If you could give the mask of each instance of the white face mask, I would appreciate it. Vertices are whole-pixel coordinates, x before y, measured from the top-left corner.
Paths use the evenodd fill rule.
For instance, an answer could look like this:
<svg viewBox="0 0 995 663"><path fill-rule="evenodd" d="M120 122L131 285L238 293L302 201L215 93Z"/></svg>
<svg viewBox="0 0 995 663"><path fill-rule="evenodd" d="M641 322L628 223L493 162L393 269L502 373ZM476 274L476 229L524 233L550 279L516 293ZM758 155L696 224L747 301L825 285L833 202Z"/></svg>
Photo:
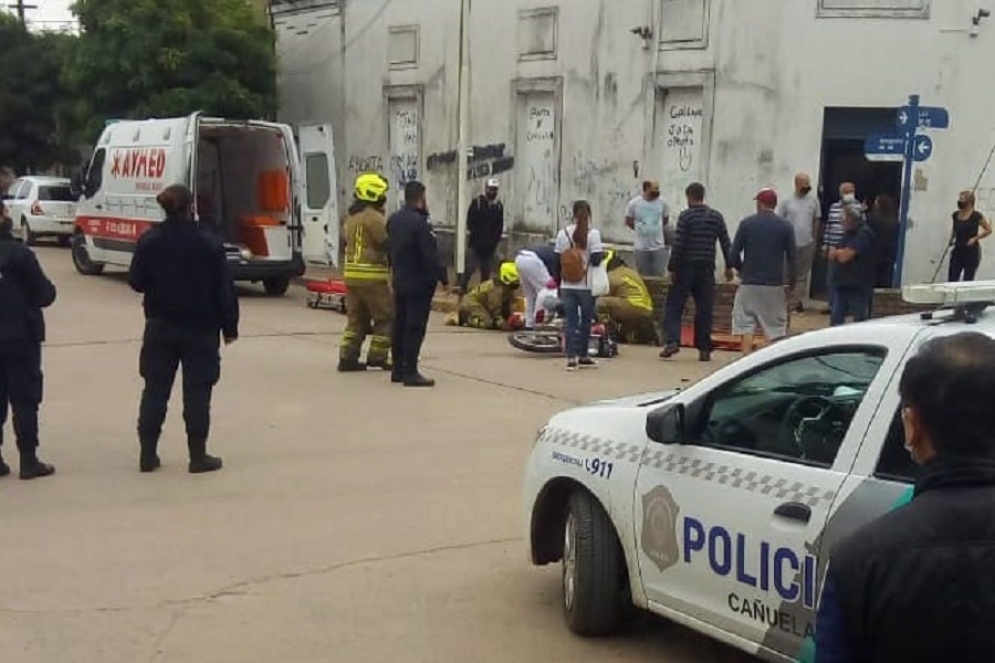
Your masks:
<svg viewBox="0 0 995 663"><path fill-rule="evenodd" d="M851 193L847 193L849 194L844 194L842 199L846 203L853 203L855 200L855 195Z"/></svg>

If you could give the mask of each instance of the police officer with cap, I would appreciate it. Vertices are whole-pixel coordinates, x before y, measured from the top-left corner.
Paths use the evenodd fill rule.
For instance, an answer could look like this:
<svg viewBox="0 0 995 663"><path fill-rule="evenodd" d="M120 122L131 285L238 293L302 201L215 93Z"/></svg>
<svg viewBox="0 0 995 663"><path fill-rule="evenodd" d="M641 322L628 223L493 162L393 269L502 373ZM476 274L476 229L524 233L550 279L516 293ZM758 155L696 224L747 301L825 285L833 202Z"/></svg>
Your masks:
<svg viewBox="0 0 995 663"><path fill-rule="evenodd" d="M56 289L44 273L34 253L12 236L12 221L4 208L0 223L0 445L9 405L13 412L13 422L17 446L20 454L20 479L29 480L51 475L56 471L53 466L40 461L37 456L38 438L38 413L43 393L43 378L41 364L41 346L45 338L45 325L42 309L51 305L56 297ZM0 457L0 477L10 475L10 469Z"/></svg>
<svg viewBox="0 0 995 663"><path fill-rule="evenodd" d="M220 241L198 227L192 217L192 192L184 185L172 185L159 194L157 201L165 213L166 219L140 237L131 265L128 282L135 291L143 294L146 323L140 358L140 374L146 380L139 413L138 432L141 449L140 468L141 472L152 472L160 467L157 447L178 365L183 365L183 399L189 454L189 472L193 474L212 472L222 468L222 460L205 453L210 425L210 405L213 388L220 378L220 338L227 345L238 339L239 310L236 292L228 269L225 250Z"/></svg>

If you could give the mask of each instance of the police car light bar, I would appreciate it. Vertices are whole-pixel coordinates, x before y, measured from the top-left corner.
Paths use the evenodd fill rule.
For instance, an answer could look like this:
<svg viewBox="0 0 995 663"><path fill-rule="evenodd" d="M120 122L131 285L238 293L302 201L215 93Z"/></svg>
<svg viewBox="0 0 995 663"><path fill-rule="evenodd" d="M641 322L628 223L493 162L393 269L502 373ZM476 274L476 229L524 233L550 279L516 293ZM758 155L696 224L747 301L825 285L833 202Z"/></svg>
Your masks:
<svg viewBox="0 0 995 663"><path fill-rule="evenodd" d="M975 282L959 282L905 286L902 290L903 300L910 304L927 305L934 305L938 307L955 307L995 303L995 281L979 281Z"/></svg>

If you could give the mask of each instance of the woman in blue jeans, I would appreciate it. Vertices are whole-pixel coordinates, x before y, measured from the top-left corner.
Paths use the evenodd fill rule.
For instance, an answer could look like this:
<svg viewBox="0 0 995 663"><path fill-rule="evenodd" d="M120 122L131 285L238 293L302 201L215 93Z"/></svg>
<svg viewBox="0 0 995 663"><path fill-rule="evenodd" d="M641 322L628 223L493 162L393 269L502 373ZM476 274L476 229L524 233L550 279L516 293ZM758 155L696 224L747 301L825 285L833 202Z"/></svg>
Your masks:
<svg viewBox="0 0 995 663"><path fill-rule="evenodd" d="M604 257L604 248L599 230L591 228L591 209L588 201L578 200L573 205L574 222L559 232L555 244L555 250L561 260L560 273L560 296L566 317L565 338L568 372L579 368L597 368L597 362L589 355L590 331L595 315L595 299L592 294L591 279L591 268L599 266ZM567 263L579 257L582 271L571 276Z"/></svg>

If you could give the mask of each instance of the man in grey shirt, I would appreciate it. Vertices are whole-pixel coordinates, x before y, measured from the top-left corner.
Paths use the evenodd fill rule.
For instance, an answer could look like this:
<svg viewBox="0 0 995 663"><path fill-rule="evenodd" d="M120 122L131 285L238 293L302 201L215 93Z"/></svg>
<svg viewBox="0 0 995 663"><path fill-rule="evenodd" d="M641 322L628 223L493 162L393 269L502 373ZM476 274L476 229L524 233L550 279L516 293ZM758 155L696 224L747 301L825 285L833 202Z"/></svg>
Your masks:
<svg viewBox="0 0 995 663"><path fill-rule="evenodd" d="M669 222L670 211L667 203L660 198L660 187L657 181L644 181L643 186L643 195L633 199L628 205L625 222L627 226L635 232L634 251L637 271L644 276L663 277L669 262L669 250L668 243L665 239L665 229Z"/></svg>
<svg viewBox="0 0 995 663"><path fill-rule="evenodd" d="M757 325L761 327L768 340L773 341L786 336L788 324L787 291L795 281L797 273L795 232L792 225L775 213L778 201L776 192L768 188L760 191L756 197L757 214L743 220L739 225L731 251L731 266L740 273L741 284L736 293L733 311L732 334L742 337L742 351L744 355L752 353Z"/></svg>
<svg viewBox="0 0 995 663"><path fill-rule="evenodd" d="M800 172L794 179L795 188L794 195L781 201L777 209L777 214L789 222L794 227L797 259L797 270L796 279L789 297L789 309L801 313L804 309L804 301L808 294L808 284L817 249L816 240L822 218L821 203L812 190L810 175Z"/></svg>

